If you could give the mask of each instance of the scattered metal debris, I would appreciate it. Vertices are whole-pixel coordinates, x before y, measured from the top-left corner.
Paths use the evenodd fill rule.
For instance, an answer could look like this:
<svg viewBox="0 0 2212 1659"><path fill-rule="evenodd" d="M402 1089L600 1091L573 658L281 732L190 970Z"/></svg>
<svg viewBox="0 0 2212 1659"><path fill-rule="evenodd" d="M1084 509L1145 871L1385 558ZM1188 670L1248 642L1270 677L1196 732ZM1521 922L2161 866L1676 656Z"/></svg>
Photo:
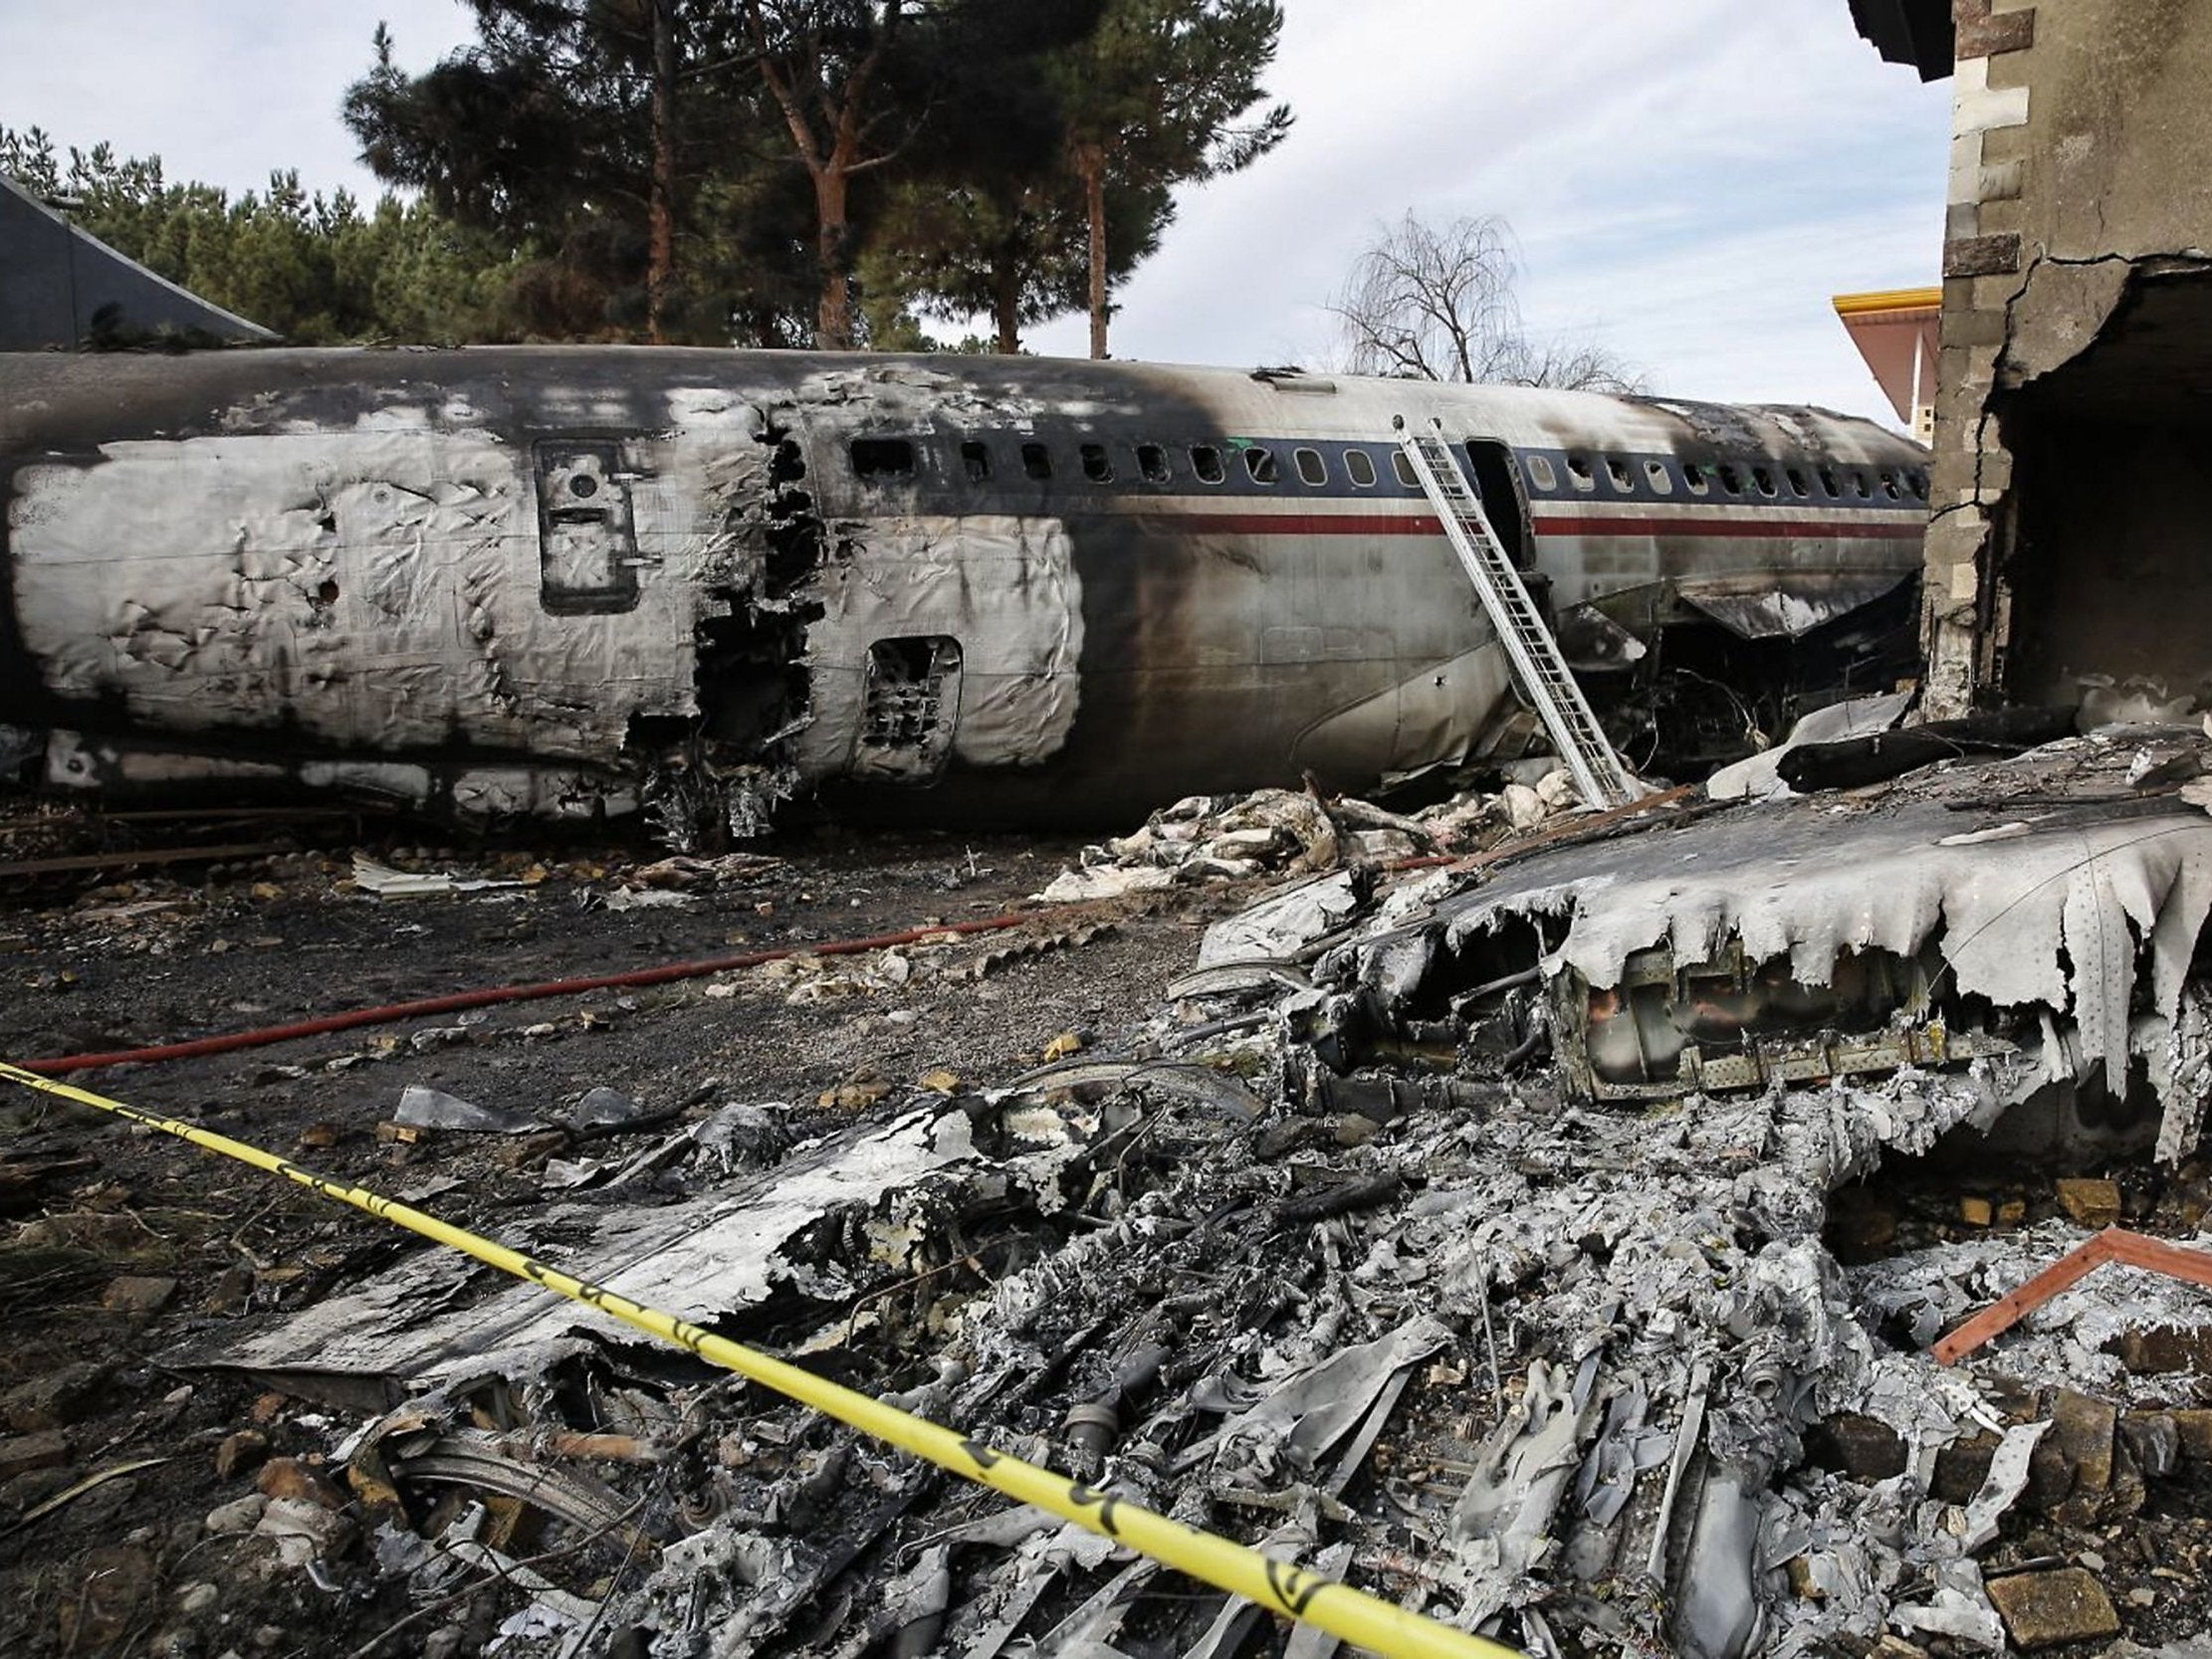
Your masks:
<svg viewBox="0 0 2212 1659"><path fill-rule="evenodd" d="M530 885L525 881L463 876L442 872L411 872L393 869L359 852L353 858L352 882L360 891L382 899L515 890Z"/></svg>

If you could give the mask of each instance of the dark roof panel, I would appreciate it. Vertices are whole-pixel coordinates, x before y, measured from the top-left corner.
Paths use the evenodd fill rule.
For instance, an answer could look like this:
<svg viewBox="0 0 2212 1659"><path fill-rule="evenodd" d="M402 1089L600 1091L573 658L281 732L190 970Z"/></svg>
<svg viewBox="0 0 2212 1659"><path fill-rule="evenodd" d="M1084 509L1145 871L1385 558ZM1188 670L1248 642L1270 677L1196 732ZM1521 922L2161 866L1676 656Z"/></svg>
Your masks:
<svg viewBox="0 0 2212 1659"><path fill-rule="evenodd" d="M1849 0L1858 32L1875 46L1885 61L1914 64L1923 81L1935 81L1951 74L1954 66L1955 35L1949 0Z"/></svg>
<svg viewBox="0 0 2212 1659"><path fill-rule="evenodd" d="M167 332L230 341L271 342L277 335L171 283L106 245L33 197L12 179L0 175L0 350L15 351L74 348L100 325L127 334Z"/></svg>

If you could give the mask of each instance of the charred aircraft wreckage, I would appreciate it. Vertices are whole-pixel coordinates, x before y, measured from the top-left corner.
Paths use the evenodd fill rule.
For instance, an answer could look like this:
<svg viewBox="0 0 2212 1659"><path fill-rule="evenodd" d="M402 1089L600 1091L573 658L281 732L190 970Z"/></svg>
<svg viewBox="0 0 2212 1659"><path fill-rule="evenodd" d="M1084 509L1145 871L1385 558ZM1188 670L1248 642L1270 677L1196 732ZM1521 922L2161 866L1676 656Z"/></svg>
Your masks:
<svg viewBox="0 0 2212 1659"><path fill-rule="evenodd" d="M726 1101L628 1150L548 1165L541 1203L498 1224L569 1274L845 1378L1001 1449L1549 1659L1736 1659L2006 1651L2121 1629L2104 1589L2055 1551L2119 1559L2153 1483L2212 1464L2212 1412L2187 1408L2212 1340L2204 1294L2148 1276L2064 1289L1966 1366L1937 1340L2083 1245L2069 1211L1872 1241L1839 1224L1881 1166L1922 1164L1945 1194L2024 1181L2035 1149L2154 1145L2169 1164L2193 1155L2212 1079L2212 1011L2198 947L2212 904L2211 744L2196 726L2072 734L2009 757L1956 760L1848 794L1653 800L1506 841L1470 865L1381 875L1314 833L1299 876L1209 931L1198 960L1115 1044L985 1089L909 1088L860 1124L777 1102ZM463 1571L515 1563L483 1552L484 1506L446 1500L454 1484L543 1506L602 1556L567 1567L502 1628L542 1640L502 1651L704 1659L1120 1654L1142 1659L1329 1658L1334 1637L1269 1629L1258 1606L1195 1586L1040 1510L1005 1506L862 1436L663 1353L529 1285L487 1285L466 1258L428 1250L246 1335L215 1325L162 1357L171 1369L239 1372L343 1413L332 1450L379 1531L348 1571L438 1609ZM1902 711L1891 698L1828 723L1879 729ZM2035 1594L2066 1590L2072 1613L2033 1624Z"/></svg>
<svg viewBox="0 0 2212 1659"><path fill-rule="evenodd" d="M1908 666L1926 486L1923 451L1873 424L1810 409L1104 363L567 347L0 357L7 582L0 617L0 717L11 763L66 787L247 790L324 787L467 819L655 817L674 839L762 830L777 801L808 792L915 820L1099 821L1186 793L1316 779L1347 788L1520 750L1533 732L1493 630L1392 438L1393 420L1438 421L1630 763L1687 772L1737 755L1802 712Z"/></svg>

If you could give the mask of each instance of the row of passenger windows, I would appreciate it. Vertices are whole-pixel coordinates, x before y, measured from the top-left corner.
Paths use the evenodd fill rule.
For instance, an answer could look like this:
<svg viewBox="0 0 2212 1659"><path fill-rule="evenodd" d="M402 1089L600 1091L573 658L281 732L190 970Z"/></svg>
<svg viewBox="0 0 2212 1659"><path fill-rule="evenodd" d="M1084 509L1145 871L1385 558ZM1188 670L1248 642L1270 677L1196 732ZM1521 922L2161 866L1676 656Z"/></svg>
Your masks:
<svg viewBox="0 0 2212 1659"><path fill-rule="evenodd" d="M1274 449L1258 444L1169 446L1140 442L1134 446L1135 475L1150 484L1170 484L1186 477L1206 486L1225 483L1233 466L1240 466L1250 482L1273 486L1282 478ZM894 482L913 478L916 464L913 442L895 438L853 439L850 451L857 476L875 482ZM1079 443L1074 450L1075 470L1087 482L1107 485L1118 478L1114 455L1105 443ZM1056 476L1053 451L1043 442L1025 441L1016 447L1020 475L1044 482ZM991 445L971 439L960 444L961 467L971 483L993 479L996 465ZM1292 465L1302 483L1319 489L1330 482L1329 466L1319 451L1301 446L1292 452ZM1341 457L1345 475L1356 488L1374 488L1379 477L1374 457L1364 450L1348 449ZM1409 490L1419 485L1405 454L1392 450L1389 457L1400 485Z"/></svg>
<svg viewBox="0 0 2212 1659"><path fill-rule="evenodd" d="M1718 494L1735 498L1857 500L1928 500L1927 474L1917 469L1841 469L1825 464L1809 470L1801 465L1729 460L1711 462L1645 460L1640 463L1617 455L1600 458L1571 453L1564 458L1567 480L1564 486L1550 460L1538 454L1522 458L1530 480L1539 491L1594 493L1598 488L1598 465L1602 462L1607 483L1616 494L1637 494L1640 474L1645 492L1665 496L1674 493L1677 471L1686 493L1697 498Z"/></svg>
<svg viewBox="0 0 2212 1659"><path fill-rule="evenodd" d="M1638 494L1639 470L1646 493L1672 495L1678 471L1682 488L1693 497L1858 499L1927 500L1927 476L1917 470L1813 468L1767 461L1672 462L1570 454L1565 457L1566 482L1545 455L1522 456L1528 479L1539 493L1596 492L1600 464L1614 493ZM1251 482L1272 487L1282 479L1274 449L1248 442L1222 446L1199 444L1178 447L1179 463L1165 444L1141 443L1134 445L1135 475L1148 484L1167 485L1185 476L1203 485L1221 485L1238 464ZM854 438L850 453L857 476L873 482L896 482L916 476L916 444L907 438ZM1073 459L1078 476L1094 484L1112 484L1117 476L1114 454L1105 443L1077 443ZM1053 449L1041 441L1022 441L1015 447L1020 475L1037 482L1055 477ZM1380 478L1376 458L1364 449L1349 446L1338 456L1346 479L1354 488L1373 488ZM971 483L991 481L996 464L991 444L970 439L960 444L961 467ZM1328 460L1316 448L1298 447L1291 451L1292 466L1303 485L1320 489L1332 482ZM1386 453L1398 484L1409 491L1419 486L1406 454L1394 449Z"/></svg>

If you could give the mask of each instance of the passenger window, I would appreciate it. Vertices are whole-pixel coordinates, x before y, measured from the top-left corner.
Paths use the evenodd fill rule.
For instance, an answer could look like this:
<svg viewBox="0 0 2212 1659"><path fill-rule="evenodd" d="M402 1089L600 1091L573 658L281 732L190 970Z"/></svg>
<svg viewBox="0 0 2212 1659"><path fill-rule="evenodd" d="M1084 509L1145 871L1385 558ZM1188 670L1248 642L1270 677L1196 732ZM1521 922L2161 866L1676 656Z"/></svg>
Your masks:
<svg viewBox="0 0 2212 1659"><path fill-rule="evenodd" d="M1049 480L1052 476L1052 464L1047 446L1041 443L1029 442L1021 444L1021 456L1025 475L1032 480Z"/></svg>
<svg viewBox="0 0 2212 1659"><path fill-rule="evenodd" d="M1542 456L1532 455L1524 458L1528 475L1540 490L1550 492L1557 488L1556 474L1549 460Z"/></svg>
<svg viewBox="0 0 2212 1659"><path fill-rule="evenodd" d="M1708 494L1710 486L1709 470L1704 464L1684 461L1679 463L1682 471L1686 488L1691 495L1700 496Z"/></svg>
<svg viewBox="0 0 2212 1659"><path fill-rule="evenodd" d="M1803 498L1810 495L1805 474L1799 467L1791 466L1784 469L1784 476L1792 492L1796 497Z"/></svg>
<svg viewBox="0 0 2212 1659"><path fill-rule="evenodd" d="M961 446L961 454L967 478L971 483L987 482L991 476L991 460L988 445L978 441L966 441Z"/></svg>
<svg viewBox="0 0 2212 1659"><path fill-rule="evenodd" d="M1616 491L1622 493L1633 493L1634 488L1633 473L1628 463L1620 457L1607 457L1607 465L1610 481Z"/></svg>
<svg viewBox="0 0 2212 1659"><path fill-rule="evenodd" d="M1590 458L1571 454L1566 457L1566 465L1575 488L1586 493L1595 489L1594 476Z"/></svg>
<svg viewBox="0 0 2212 1659"><path fill-rule="evenodd" d="M1832 468L1824 466L1817 470L1817 476L1826 496L1831 499L1838 499L1842 494L1836 473Z"/></svg>
<svg viewBox="0 0 2212 1659"><path fill-rule="evenodd" d="M1165 449L1161 446L1153 444L1140 444L1135 448L1141 475L1148 482L1159 484L1171 482L1171 472Z"/></svg>
<svg viewBox="0 0 2212 1659"><path fill-rule="evenodd" d="M1195 476L1202 482L1208 484L1219 484L1223 482L1225 475L1219 451L1216 447L1207 445L1193 445L1189 451Z"/></svg>
<svg viewBox="0 0 2212 1659"><path fill-rule="evenodd" d="M1888 470L1882 470L1879 475L1880 486L1885 496L1891 500L1901 499L1894 474Z"/></svg>
<svg viewBox="0 0 2212 1659"><path fill-rule="evenodd" d="M1353 485L1360 488L1370 488L1376 483L1377 475L1373 460L1365 450L1349 449L1344 453L1344 461L1347 473Z"/></svg>
<svg viewBox="0 0 2212 1659"><path fill-rule="evenodd" d="M1393 452L1392 460L1395 477L1404 488L1411 490L1420 489L1419 481L1408 458L1403 451Z"/></svg>
<svg viewBox="0 0 2212 1659"><path fill-rule="evenodd" d="M1078 446L1080 464L1084 477L1093 483L1110 483L1114 475L1110 457L1104 445L1087 443Z"/></svg>
<svg viewBox="0 0 2212 1659"><path fill-rule="evenodd" d="M1773 472L1770 467L1762 465L1752 468L1752 477L1760 494L1770 498L1776 496L1777 490Z"/></svg>
<svg viewBox="0 0 2212 1659"><path fill-rule="evenodd" d="M1302 482L1309 486L1320 487L1327 484L1327 471L1322 457L1315 451L1309 448L1298 448L1293 459Z"/></svg>
<svg viewBox="0 0 2212 1659"><path fill-rule="evenodd" d="M1646 476L1652 490L1657 494L1670 494L1672 490L1672 478L1663 463L1656 460L1650 460L1645 463Z"/></svg>
<svg viewBox="0 0 2212 1659"><path fill-rule="evenodd" d="M1853 494L1862 499L1870 498L1871 493L1867 476L1863 471L1854 470L1849 476Z"/></svg>
<svg viewBox="0 0 2212 1659"><path fill-rule="evenodd" d="M878 482L911 479L915 471L914 443L905 438L856 438L851 442L850 451L855 473L862 479Z"/></svg>
<svg viewBox="0 0 2212 1659"><path fill-rule="evenodd" d="M1278 475L1275 460L1271 450L1262 445L1250 444L1242 449L1243 460L1248 476L1253 482L1264 485L1274 485L1277 481Z"/></svg>
<svg viewBox="0 0 2212 1659"><path fill-rule="evenodd" d="M1923 502L1927 500L1929 495L1929 484L1926 472L1916 469L1907 475L1910 490L1914 497Z"/></svg>
<svg viewBox="0 0 2212 1659"><path fill-rule="evenodd" d="M1717 467L1718 478L1723 489L1730 495L1741 495L1743 491L1743 482L1741 474L1735 464L1724 462Z"/></svg>

